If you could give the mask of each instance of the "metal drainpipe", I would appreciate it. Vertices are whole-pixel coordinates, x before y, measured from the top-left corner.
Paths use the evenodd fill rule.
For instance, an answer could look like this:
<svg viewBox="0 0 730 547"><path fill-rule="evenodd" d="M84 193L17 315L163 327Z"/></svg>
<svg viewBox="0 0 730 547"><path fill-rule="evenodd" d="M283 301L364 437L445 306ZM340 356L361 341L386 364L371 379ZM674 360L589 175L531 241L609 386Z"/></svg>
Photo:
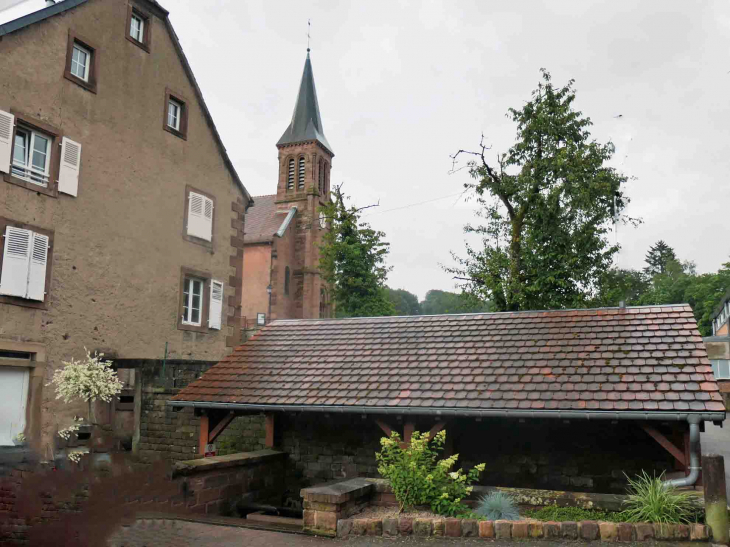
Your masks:
<svg viewBox="0 0 730 547"><path fill-rule="evenodd" d="M701 467L699 461L698 449L700 438L699 423L699 419L695 417L688 417L690 428L690 474L682 479L676 479L665 481L665 485L670 486L677 487L694 486L698 478Z"/></svg>

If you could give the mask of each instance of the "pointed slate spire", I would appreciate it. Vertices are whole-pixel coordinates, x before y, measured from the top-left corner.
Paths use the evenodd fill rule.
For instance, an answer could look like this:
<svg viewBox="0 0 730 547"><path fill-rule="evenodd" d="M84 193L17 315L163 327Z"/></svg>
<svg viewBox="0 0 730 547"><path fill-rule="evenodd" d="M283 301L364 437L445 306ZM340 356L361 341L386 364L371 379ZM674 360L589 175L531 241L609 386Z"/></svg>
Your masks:
<svg viewBox="0 0 730 547"><path fill-rule="evenodd" d="M332 149L324 135L323 128L317 98L311 62L308 50L298 95L292 119L290 124L278 142L277 146L315 140L321 144L329 151L333 153Z"/></svg>

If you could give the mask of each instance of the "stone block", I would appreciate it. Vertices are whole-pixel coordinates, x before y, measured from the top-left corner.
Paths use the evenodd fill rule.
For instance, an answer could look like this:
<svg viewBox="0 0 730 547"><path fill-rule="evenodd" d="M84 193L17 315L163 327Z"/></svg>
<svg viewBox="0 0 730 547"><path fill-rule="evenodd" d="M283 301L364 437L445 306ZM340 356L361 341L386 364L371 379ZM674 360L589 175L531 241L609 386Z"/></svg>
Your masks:
<svg viewBox="0 0 730 547"><path fill-rule="evenodd" d="M448 537L460 537L462 533L461 522L459 519L453 518L449 518L445 520L445 535Z"/></svg>
<svg viewBox="0 0 730 547"><path fill-rule="evenodd" d="M401 517L398 524L399 528L400 535L406 536L412 534L413 530L413 519L409 518Z"/></svg>
<svg viewBox="0 0 730 547"><path fill-rule="evenodd" d="M444 537L445 535L445 519L433 519L433 536Z"/></svg>
<svg viewBox="0 0 730 547"><path fill-rule="evenodd" d="M413 532L415 536L422 537L430 537L432 530L432 523L431 519L415 519L413 522Z"/></svg>
<svg viewBox="0 0 730 547"><path fill-rule="evenodd" d="M690 538L690 529L689 525L682 524L677 525L677 530L676 539L683 541L688 541Z"/></svg>
<svg viewBox="0 0 730 547"><path fill-rule="evenodd" d="M398 519L394 518L385 518L382 522L382 530L383 536L388 537L394 537L398 535L399 528L398 523Z"/></svg>
<svg viewBox="0 0 730 547"><path fill-rule="evenodd" d="M573 521L566 521L561 523L561 533L563 538L568 539L578 539L578 523Z"/></svg>
<svg viewBox="0 0 730 547"><path fill-rule="evenodd" d="M654 531L654 535L655 539L666 540L676 539L675 538L677 534L677 525L673 524L659 523L653 523Z"/></svg>
<svg viewBox="0 0 730 547"><path fill-rule="evenodd" d="M708 541L710 538L709 527L705 525L697 524L690 524L690 540L695 541Z"/></svg>
<svg viewBox="0 0 730 547"><path fill-rule="evenodd" d="M379 537L383 535L383 524L381 519L367 519L366 531L366 535L371 536L377 536Z"/></svg>
<svg viewBox="0 0 730 547"><path fill-rule="evenodd" d="M586 540L591 541L599 539L599 527L597 522L593 521L581 521L579 526L580 532L580 538Z"/></svg>
<svg viewBox="0 0 730 547"><path fill-rule="evenodd" d="M544 534L544 526L542 522L538 521L531 521L529 524L529 534L531 538L542 538Z"/></svg>
<svg viewBox="0 0 730 547"><path fill-rule="evenodd" d="M498 520L494 522L495 531L495 535L496 539L507 539L511 538L512 522L504 520Z"/></svg>
<svg viewBox="0 0 730 547"><path fill-rule="evenodd" d="M635 530L634 526L630 523L618 523L618 541L623 542L630 542L635 541L635 535L634 537Z"/></svg>
<svg viewBox="0 0 730 547"><path fill-rule="evenodd" d="M478 525L479 533L480 538L495 538L494 521L479 521Z"/></svg>
<svg viewBox="0 0 730 547"><path fill-rule="evenodd" d="M353 519L352 534L361 536L366 534L367 526L368 519Z"/></svg>
<svg viewBox="0 0 730 547"><path fill-rule="evenodd" d="M470 519L463 519L461 522L461 527L462 537L478 537L478 525L476 520Z"/></svg>
<svg viewBox="0 0 730 547"><path fill-rule="evenodd" d="M613 542L617 540L618 536L618 527L616 523L608 522L599 522L599 529L600 537L601 541Z"/></svg>
<svg viewBox="0 0 730 547"><path fill-rule="evenodd" d="M635 537L636 541L645 541L648 539L654 538L654 528L652 524L648 523L638 523L634 525L635 531Z"/></svg>
<svg viewBox="0 0 730 547"><path fill-rule="evenodd" d="M525 521L516 521L512 523L512 538L529 538L529 523Z"/></svg>
<svg viewBox="0 0 730 547"><path fill-rule="evenodd" d="M315 522L317 530L326 530L335 533L337 524L337 513L333 512L325 511L315 511Z"/></svg>
<svg viewBox="0 0 730 547"><path fill-rule="evenodd" d="M544 537L548 539L556 539L561 537L560 523L558 522L549 521L543 523L543 527Z"/></svg>

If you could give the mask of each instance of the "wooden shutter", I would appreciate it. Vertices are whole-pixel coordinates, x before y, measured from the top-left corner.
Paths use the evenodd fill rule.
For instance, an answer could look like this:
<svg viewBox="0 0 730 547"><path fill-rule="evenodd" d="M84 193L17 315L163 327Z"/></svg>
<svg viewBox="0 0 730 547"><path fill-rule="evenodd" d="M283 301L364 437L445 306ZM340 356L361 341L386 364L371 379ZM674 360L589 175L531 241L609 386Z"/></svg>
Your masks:
<svg viewBox="0 0 730 547"><path fill-rule="evenodd" d="M61 155L58 188L59 191L73 196L77 196L78 190L78 183L81 153L81 144L71 140L63 136L61 146Z"/></svg>
<svg viewBox="0 0 730 547"><path fill-rule="evenodd" d="M212 329L221 329L224 293L224 286L222 282L214 280L211 280L211 288L209 314L208 326Z"/></svg>
<svg viewBox="0 0 730 547"><path fill-rule="evenodd" d="M28 230L7 226L5 231L2 270L0 274L0 294L25 298L27 293L29 265L33 233Z"/></svg>
<svg viewBox="0 0 730 547"><path fill-rule="evenodd" d="M205 197L197 193L190 191L188 198L188 219L187 234L199 238L206 239L207 225L204 215L205 205ZM209 236L207 239L210 240Z"/></svg>
<svg viewBox="0 0 730 547"><path fill-rule="evenodd" d="M14 126L14 115L0 110L0 172L10 173L13 128Z"/></svg>
<svg viewBox="0 0 730 547"><path fill-rule="evenodd" d="M48 236L36 233L33 233L28 278L27 298L33 300L43 301L45 297L45 285L49 240Z"/></svg>
<svg viewBox="0 0 730 547"><path fill-rule="evenodd" d="M213 203L212 199L206 197L204 200L204 210L205 236L202 238L208 241L212 241L213 221Z"/></svg>

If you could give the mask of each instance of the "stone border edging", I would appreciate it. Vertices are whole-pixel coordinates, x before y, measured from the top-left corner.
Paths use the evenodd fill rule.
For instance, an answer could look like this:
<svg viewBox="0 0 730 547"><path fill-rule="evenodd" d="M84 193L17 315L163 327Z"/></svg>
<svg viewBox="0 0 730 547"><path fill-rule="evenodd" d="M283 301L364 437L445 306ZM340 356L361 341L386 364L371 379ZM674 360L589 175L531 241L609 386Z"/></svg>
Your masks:
<svg viewBox="0 0 730 547"><path fill-rule="evenodd" d="M630 542L651 540L700 541L707 542L712 538L709 526L697 524L686 525L680 524L624 523L585 521L546 522L533 520L515 521L498 520L494 521L480 521L472 519L445 518L441 519L416 519L401 517L378 519L341 519L337 521L337 537L342 538L360 535L390 537L413 535L419 537L443 536L448 537L468 537L488 539L562 539L610 542Z"/></svg>

